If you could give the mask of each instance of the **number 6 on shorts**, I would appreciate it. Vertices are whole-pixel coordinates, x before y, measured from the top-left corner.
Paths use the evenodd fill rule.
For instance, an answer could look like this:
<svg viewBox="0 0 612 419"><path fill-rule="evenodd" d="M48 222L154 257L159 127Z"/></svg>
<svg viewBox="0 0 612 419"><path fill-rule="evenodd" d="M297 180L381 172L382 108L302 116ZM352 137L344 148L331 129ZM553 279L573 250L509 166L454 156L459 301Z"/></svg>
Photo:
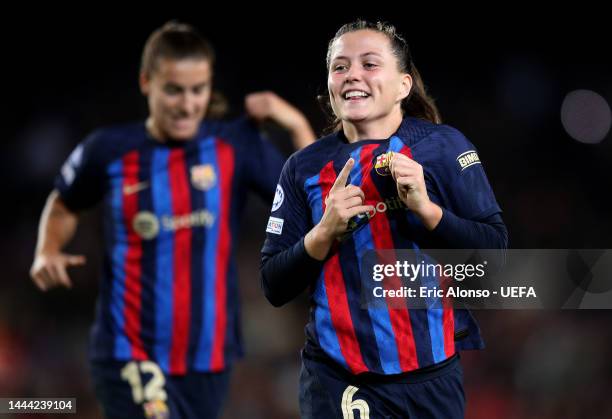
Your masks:
<svg viewBox="0 0 612 419"><path fill-rule="evenodd" d="M368 419L371 417L369 415L370 411L369 407L366 401L361 399L357 399L353 400L354 394L359 390L357 387L349 385L345 390L342 396L341 407L342 409L343 419L356 419L354 415L354 410L358 410L359 414L359 419Z"/></svg>

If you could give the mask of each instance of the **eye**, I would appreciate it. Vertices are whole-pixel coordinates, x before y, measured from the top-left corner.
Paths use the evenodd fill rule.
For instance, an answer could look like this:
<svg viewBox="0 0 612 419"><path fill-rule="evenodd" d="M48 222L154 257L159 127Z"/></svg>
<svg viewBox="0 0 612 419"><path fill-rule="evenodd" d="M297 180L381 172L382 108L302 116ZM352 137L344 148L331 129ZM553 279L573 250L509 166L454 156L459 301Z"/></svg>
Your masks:
<svg viewBox="0 0 612 419"><path fill-rule="evenodd" d="M367 69L373 69L379 66L375 63L369 62L365 62L363 66Z"/></svg>
<svg viewBox="0 0 612 419"><path fill-rule="evenodd" d="M177 86L173 85L167 85L165 86L164 87L164 92L169 95L176 95L181 93L182 89Z"/></svg>
<svg viewBox="0 0 612 419"><path fill-rule="evenodd" d="M341 72L346 71L347 67L346 65L342 64L336 64L332 67L334 72Z"/></svg>
<svg viewBox="0 0 612 419"><path fill-rule="evenodd" d="M198 95L204 93L207 89L208 87L209 86L204 84L204 85L197 86L192 89L193 93Z"/></svg>

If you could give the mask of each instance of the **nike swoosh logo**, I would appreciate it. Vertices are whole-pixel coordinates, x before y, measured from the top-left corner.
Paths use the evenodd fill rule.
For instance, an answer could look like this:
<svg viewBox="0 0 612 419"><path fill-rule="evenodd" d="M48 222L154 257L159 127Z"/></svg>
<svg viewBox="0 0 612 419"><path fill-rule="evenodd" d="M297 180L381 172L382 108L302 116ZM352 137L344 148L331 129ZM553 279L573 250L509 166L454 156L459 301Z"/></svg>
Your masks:
<svg viewBox="0 0 612 419"><path fill-rule="evenodd" d="M140 182L135 184L129 185L125 185L123 189L123 193L126 195L130 195L141 191L149 187L149 182Z"/></svg>

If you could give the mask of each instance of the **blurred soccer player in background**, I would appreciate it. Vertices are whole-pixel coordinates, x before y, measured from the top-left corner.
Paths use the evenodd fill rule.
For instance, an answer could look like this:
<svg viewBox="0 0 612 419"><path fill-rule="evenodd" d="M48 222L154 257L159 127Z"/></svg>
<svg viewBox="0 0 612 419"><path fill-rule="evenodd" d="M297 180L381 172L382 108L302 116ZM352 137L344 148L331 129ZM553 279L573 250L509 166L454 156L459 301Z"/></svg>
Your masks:
<svg viewBox="0 0 612 419"><path fill-rule="evenodd" d="M300 407L303 418L463 418L465 405L462 372L457 350L483 348L479 327L468 311L449 308L409 309L387 299L384 307L362 307L361 263L366 251L376 249L481 248L490 249L507 248L507 233L498 205L479 159L472 159L473 164L462 166L459 157L476 149L457 129L441 124L437 108L425 90L406 43L392 25L359 21L341 27L329 44L327 57L329 102L335 116L333 133L290 157L284 167L267 230L267 237L262 253L262 284L267 297L275 306L285 304L311 285L311 313L302 360L300 384Z"/></svg>
<svg viewBox="0 0 612 419"><path fill-rule="evenodd" d="M97 395L108 418L164 417L181 418L217 418L226 395L232 363L242 354L234 251L239 219L250 189L271 203L284 159L274 147L262 139L255 122L270 119L288 131L298 150L314 141L313 131L303 114L272 92L250 94L244 102L248 116L231 121L213 119L224 111L222 97L212 90L214 51L192 26L171 22L151 34L143 50L139 87L148 100L149 116L146 121L96 130L75 149L64 165L42 213L31 278L42 291L59 286L72 287L66 268L85 264L85 256L64 254L63 249L75 234L79 212L103 201L105 246L102 279L90 344L91 369Z"/></svg>

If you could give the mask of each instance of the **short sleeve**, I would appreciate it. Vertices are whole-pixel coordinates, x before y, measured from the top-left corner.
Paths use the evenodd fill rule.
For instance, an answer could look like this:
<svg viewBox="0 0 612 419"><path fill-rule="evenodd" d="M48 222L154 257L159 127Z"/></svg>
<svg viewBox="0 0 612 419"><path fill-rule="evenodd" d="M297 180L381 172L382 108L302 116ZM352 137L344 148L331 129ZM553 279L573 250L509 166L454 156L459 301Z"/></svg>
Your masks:
<svg viewBox="0 0 612 419"><path fill-rule="evenodd" d="M89 208L96 204L102 199L104 192L104 181L105 177L104 166L102 159L105 154L102 149L102 135L98 132L94 132L75 148L65 162L55 180L54 184L59 193L62 200L69 209L76 211Z"/></svg>

